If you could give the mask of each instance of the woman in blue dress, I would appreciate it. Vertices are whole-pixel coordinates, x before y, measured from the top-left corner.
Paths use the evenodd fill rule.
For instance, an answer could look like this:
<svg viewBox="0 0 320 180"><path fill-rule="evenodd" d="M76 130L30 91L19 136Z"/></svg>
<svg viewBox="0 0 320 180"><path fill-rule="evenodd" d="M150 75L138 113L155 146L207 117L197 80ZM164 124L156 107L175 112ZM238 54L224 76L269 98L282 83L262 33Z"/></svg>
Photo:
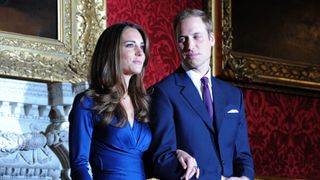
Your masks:
<svg viewBox="0 0 320 180"><path fill-rule="evenodd" d="M143 81L143 74L149 58L149 41L146 34L142 28L135 24L126 22L112 25L105 30L99 38L92 57L88 80L91 88L76 96L69 117L70 126L69 129L69 154L71 169L71 178L77 180L141 180L146 179L144 168L143 155L150 145L151 139L151 133L148 124L149 98L144 88ZM182 150L177 150L177 158L186 171L182 176L183 179L188 179L194 175L199 176L195 159ZM89 163L91 168L90 172Z"/></svg>
<svg viewBox="0 0 320 180"><path fill-rule="evenodd" d="M69 116L70 125L69 130L69 142L71 173L72 179L81 180L91 179L104 180L139 180L146 179L144 171L143 154L148 148L151 141L151 133L148 124L148 97L143 85L143 74L149 58L149 42L146 34L142 28L135 24L129 23L119 23L110 26L103 32L98 41L91 60L91 65L89 73L89 80L90 88L84 92L77 95L74 101L72 109ZM89 163L91 167L91 173L90 171Z"/></svg>

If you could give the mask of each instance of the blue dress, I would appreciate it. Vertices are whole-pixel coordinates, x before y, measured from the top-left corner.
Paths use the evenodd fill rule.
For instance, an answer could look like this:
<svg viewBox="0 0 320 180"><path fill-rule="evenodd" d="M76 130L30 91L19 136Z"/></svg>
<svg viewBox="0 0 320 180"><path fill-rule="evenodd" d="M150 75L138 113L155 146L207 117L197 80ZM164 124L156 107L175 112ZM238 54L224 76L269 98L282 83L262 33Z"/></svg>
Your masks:
<svg viewBox="0 0 320 180"><path fill-rule="evenodd" d="M81 100L82 94L76 96L69 117L70 124L69 131L69 144L71 172L72 179L81 180L89 180L93 179L102 180L109 180L113 179L122 180L139 180L146 179L144 171L143 154L149 147L151 140L151 133L147 123L142 123L135 119L132 128L127 122L127 125L121 128L115 126L117 122L116 116L109 125L102 126L96 124L101 120L101 116L96 116L90 108L93 106L93 101L87 97L84 97L82 102ZM89 162L92 170L92 177L91 177L88 166Z"/></svg>

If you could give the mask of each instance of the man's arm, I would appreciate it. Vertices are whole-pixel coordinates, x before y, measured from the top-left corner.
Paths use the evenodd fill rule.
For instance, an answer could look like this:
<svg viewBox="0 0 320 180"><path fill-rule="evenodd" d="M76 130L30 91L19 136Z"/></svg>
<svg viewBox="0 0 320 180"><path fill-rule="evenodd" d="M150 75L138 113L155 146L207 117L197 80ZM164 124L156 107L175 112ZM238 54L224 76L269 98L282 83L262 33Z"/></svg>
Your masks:
<svg viewBox="0 0 320 180"><path fill-rule="evenodd" d="M249 142L248 139L248 133L246 121L245 110L244 99L242 93L240 92L241 99L240 102L240 124L236 140L236 149L235 147L236 154L235 152L236 157L234 159L234 171L237 176L243 177L244 176L250 179L254 179L254 171L253 160L251 155Z"/></svg>
<svg viewBox="0 0 320 180"><path fill-rule="evenodd" d="M150 121L150 125L152 132L152 140L150 148L152 154L153 168L154 177L162 179L179 179L182 175L182 170L181 166L178 161L176 155L177 146L176 137L176 133L174 117L174 108L172 103L166 93L156 86L152 91L151 98Z"/></svg>

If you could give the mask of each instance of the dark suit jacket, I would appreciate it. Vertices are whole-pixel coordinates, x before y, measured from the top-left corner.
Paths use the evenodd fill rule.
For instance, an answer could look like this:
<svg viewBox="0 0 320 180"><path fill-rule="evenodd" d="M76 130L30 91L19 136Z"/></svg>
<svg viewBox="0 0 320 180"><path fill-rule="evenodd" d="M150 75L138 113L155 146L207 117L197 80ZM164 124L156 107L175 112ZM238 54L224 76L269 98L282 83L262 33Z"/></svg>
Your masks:
<svg viewBox="0 0 320 180"><path fill-rule="evenodd" d="M152 155L154 176L161 179L180 179L183 171L176 157L176 150L181 149L187 152L196 159L200 170L200 179L220 180L221 176L246 176L253 180L254 175L253 162L250 151L246 122L243 96L240 90L230 84L212 77L213 94L215 123L216 129L210 119L209 115L196 88L181 66L172 74L151 88L151 95L152 101L151 105L150 124L153 135L150 151Z"/></svg>

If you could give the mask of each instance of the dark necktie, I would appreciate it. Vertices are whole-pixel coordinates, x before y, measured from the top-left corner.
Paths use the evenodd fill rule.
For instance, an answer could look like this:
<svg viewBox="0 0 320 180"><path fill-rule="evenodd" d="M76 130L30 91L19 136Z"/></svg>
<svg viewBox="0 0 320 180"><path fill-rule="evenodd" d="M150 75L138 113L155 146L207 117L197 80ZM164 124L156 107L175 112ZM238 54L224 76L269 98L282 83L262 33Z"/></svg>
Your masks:
<svg viewBox="0 0 320 180"><path fill-rule="evenodd" d="M211 119L212 121L213 119L213 103L211 97L209 88L208 83L208 79L207 77L203 77L202 76L201 81L203 85L202 92L203 101L206 107L208 112Z"/></svg>

